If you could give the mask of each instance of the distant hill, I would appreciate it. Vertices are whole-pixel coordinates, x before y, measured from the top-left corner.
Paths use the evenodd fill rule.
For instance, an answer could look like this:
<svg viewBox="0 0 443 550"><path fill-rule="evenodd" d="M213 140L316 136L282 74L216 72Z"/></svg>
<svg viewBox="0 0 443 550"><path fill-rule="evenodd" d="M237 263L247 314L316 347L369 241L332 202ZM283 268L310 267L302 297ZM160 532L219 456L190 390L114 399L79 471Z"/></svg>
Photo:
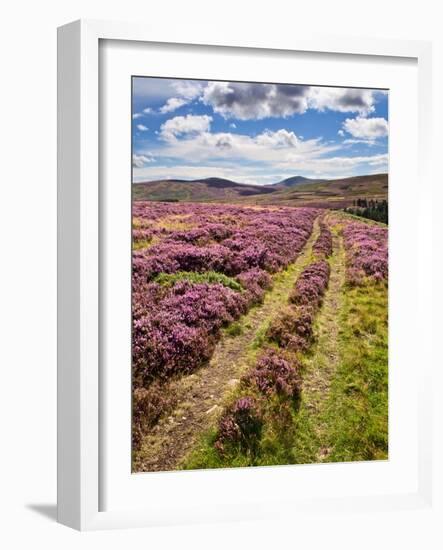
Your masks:
<svg viewBox="0 0 443 550"><path fill-rule="evenodd" d="M388 173L345 178L301 183L285 188L280 188L270 195L249 197L247 202L255 204L266 204L296 206L312 206L337 209L352 206L354 200L359 198L378 199L388 199Z"/></svg>
<svg viewBox="0 0 443 550"><path fill-rule="evenodd" d="M258 195L271 193L276 190L271 187L238 183L227 179L213 177L188 181L179 179L161 180L133 184L133 196L134 200L168 201L184 201L193 202L200 201L235 200L252 195Z"/></svg>
<svg viewBox="0 0 443 550"><path fill-rule="evenodd" d="M240 183L226 179L213 177L194 180L161 180L133 184L133 200L204 202L228 202L246 204L291 206L312 206L337 209L352 206L354 200L359 198L376 199L387 199L388 191L388 174L382 174L369 175L327 180L318 180L297 176L293 176L275 184L264 186Z"/></svg>
<svg viewBox="0 0 443 550"><path fill-rule="evenodd" d="M323 179L313 179L301 176L292 176L272 185L276 188L281 188L292 187L298 185L306 184L311 183L318 183L328 181Z"/></svg>

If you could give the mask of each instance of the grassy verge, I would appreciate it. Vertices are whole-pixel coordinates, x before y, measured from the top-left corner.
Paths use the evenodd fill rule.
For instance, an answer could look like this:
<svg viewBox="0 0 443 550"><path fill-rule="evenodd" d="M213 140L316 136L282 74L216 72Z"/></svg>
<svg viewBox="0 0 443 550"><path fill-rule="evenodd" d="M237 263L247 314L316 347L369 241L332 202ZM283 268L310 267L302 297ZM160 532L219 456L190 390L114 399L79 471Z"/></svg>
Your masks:
<svg viewBox="0 0 443 550"><path fill-rule="evenodd" d="M346 461L387 459L388 455L388 339L387 322L388 302L387 289L384 285L368 284L364 286L347 289L339 338L339 344L341 359L337 375L331 387L331 392L327 410L330 425L329 442L331 449L326 461Z"/></svg>
<svg viewBox="0 0 443 550"><path fill-rule="evenodd" d="M299 413L296 419L296 435L294 449L294 463L336 462L387 459L388 453L388 376L387 289L383 285L369 284L365 286L345 289L342 308L340 313L336 352L339 358L335 368L331 363L335 360L328 349L327 332L320 327L321 336L311 356L306 357L306 381ZM332 368L330 384L322 378ZM327 328L327 319L323 318L318 322Z"/></svg>
<svg viewBox="0 0 443 550"><path fill-rule="evenodd" d="M180 271L172 274L162 273L155 278L155 282L165 286L171 286L180 281L188 281L195 284L205 283L212 284L219 284L236 291L240 291L243 289L241 284L234 279L219 272L209 271L201 273L197 272L190 272Z"/></svg>

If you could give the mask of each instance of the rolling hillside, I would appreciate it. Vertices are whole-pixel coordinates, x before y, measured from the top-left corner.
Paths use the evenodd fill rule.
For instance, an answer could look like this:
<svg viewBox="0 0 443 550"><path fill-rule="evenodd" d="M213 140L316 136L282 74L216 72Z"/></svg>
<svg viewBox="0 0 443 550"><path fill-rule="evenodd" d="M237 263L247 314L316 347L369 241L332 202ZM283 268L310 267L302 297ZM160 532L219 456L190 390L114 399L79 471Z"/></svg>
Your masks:
<svg viewBox="0 0 443 550"><path fill-rule="evenodd" d="M336 209L341 209L352 205L354 200L358 198L377 199L387 199L388 191L388 174L377 174L330 180L312 180L298 175L275 184L264 186L243 184L220 178L210 178L190 181L182 180L164 180L133 184L133 200L165 201L178 202L223 202L265 205L294 206L311 206Z"/></svg>
<svg viewBox="0 0 443 550"><path fill-rule="evenodd" d="M294 176L285 179L273 185L274 189L285 189L300 185L316 183L320 183L328 181L324 179L313 179L301 176Z"/></svg>
<svg viewBox="0 0 443 550"><path fill-rule="evenodd" d="M191 202L224 200L233 201L252 195L258 195L272 193L274 189L268 186L251 185L238 183L233 181L221 178L207 178L203 179L190 181L184 180L163 180L139 183L133 185L133 196L134 200L166 201L182 201Z"/></svg>
<svg viewBox="0 0 443 550"><path fill-rule="evenodd" d="M388 174L376 174L332 180L325 180L313 183L305 183L284 189L279 189L273 193L263 196L253 196L241 201L256 204L262 204L288 206L311 206L335 209L341 209L352 205L354 200L358 198L377 199L388 199Z"/></svg>

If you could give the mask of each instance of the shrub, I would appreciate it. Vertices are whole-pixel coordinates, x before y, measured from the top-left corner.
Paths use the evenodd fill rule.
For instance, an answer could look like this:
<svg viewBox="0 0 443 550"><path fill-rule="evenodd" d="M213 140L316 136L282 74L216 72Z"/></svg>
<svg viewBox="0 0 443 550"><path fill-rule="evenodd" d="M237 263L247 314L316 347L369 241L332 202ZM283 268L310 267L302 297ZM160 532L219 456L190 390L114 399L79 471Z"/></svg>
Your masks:
<svg viewBox="0 0 443 550"><path fill-rule="evenodd" d="M347 281L351 284L361 284L364 278L367 277L375 281L386 281L388 277L388 232L387 228L369 225L363 222L347 222L344 228L343 233L347 259Z"/></svg>
<svg viewBox="0 0 443 550"><path fill-rule="evenodd" d="M143 435L158 422L159 418L175 403L175 398L170 391L166 392L159 383L154 383L149 388L137 387L133 391L132 414L132 421L133 429L132 433L133 449L139 449Z"/></svg>
<svg viewBox="0 0 443 550"><path fill-rule="evenodd" d="M255 451L260 440L263 423L262 415L259 410L257 403L253 397L248 396L239 398L231 406L227 408L219 423L218 435L214 445L220 452L224 452L226 445L239 445L242 451Z"/></svg>
<svg viewBox="0 0 443 550"><path fill-rule="evenodd" d="M332 235L329 229L323 221L320 225L320 234L313 246L313 250L317 256L322 256L327 259L332 253L333 248Z"/></svg>
<svg viewBox="0 0 443 550"><path fill-rule="evenodd" d="M316 309L321 305L324 293L328 284L330 272L330 266L326 260L321 260L310 264L310 265L302 271L291 294L290 301L296 304L303 305L309 305Z"/></svg>
<svg viewBox="0 0 443 550"><path fill-rule="evenodd" d="M271 278L266 271L256 268L244 272L237 276L236 279L246 291L249 303L260 303L263 299L266 288L267 290L271 285Z"/></svg>
<svg viewBox="0 0 443 550"><path fill-rule="evenodd" d="M268 396L274 394L291 398L295 398L299 397L301 390L301 378L299 372L300 366L298 362L294 359L290 362L286 359L281 351L269 349L263 353L254 369L244 377L244 381L248 384L254 384L260 392Z"/></svg>
<svg viewBox="0 0 443 550"><path fill-rule="evenodd" d="M293 351L302 351L308 348L313 339L313 331L312 327L313 319L313 310L309 307L301 307L295 308L289 306L282 311L273 321L270 325L265 336L271 341L277 343L280 347L290 349Z"/></svg>

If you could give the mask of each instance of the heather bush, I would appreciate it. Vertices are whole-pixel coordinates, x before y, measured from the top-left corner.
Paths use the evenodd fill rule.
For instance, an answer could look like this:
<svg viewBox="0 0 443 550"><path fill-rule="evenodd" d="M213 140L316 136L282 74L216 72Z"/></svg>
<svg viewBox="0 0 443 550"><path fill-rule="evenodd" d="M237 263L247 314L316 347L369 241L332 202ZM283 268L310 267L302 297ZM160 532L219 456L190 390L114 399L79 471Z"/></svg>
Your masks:
<svg viewBox="0 0 443 550"><path fill-rule="evenodd" d="M255 452L260 441L263 424L263 420L256 400L252 397L247 396L239 398L231 406L227 408L220 420L219 424L218 435L215 444L216 449L223 454L227 445L238 445L242 451L248 451Z"/></svg>
<svg viewBox="0 0 443 550"><path fill-rule="evenodd" d="M141 241L145 242L149 242L152 240L153 234L152 230L151 229L143 228L134 228L132 232L132 236L134 244L135 243L137 243Z"/></svg>
<svg viewBox="0 0 443 550"><path fill-rule="evenodd" d="M319 212L310 208L253 209L227 205L150 203L136 202L133 207L135 240L149 235L156 235L155 244L133 252L132 272L133 362L134 378L139 385L148 385L157 379L164 379L175 374L191 372L209 360L222 328L237 320L253 304L262 301L265 290L271 286L270 274L283 268L296 258L311 234L314 221Z"/></svg>
<svg viewBox="0 0 443 550"><path fill-rule="evenodd" d="M133 308L133 344L132 348L134 377L142 384L147 384L156 377L164 378L179 372L190 372L208 360L212 353L221 327L230 323L246 311L247 303L240 293L219 284L193 284L188 281L180 281L170 288L163 288L155 282L147 286L148 291L141 296L137 306ZM149 294L150 287L153 287L153 295Z"/></svg>
<svg viewBox="0 0 443 550"><path fill-rule="evenodd" d="M332 236L331 232L325 223L321 221L320 226L320 234L313 246L313 249L316 255L321 257L328 258L332 254L333 246Z"/></svg>
<svg viewBox="0 0 443 550"><path fill-rule="evenodd" d="M283 348L287 348L293 351L302 351L307 349L313 340L313 320L314 312L312 308L304 306L296 307L288 306L276 316L268 328L266 336L269 341L274 342Z"/></svg>
<svg viewBox="0 0 443 550"><path fill-rule="evenodd" d="M251 303L260 303L262 300L266 289L270 288L271 284L271 278L266 271L259 269L252 269L242 273L236 277L236 279L246 291L248 296L248 301Z"/></svg>
<svg viewBox="0 0 443 550"><path fill-rule="evenodd" d="M133 449L139 449L143 434L155 425L164 412L175 405L175 397L170 390L166 391L158 382L151 384L150 388L135 387L133 391L132 416L132 424L133 428L132 433Z"/></svg>
<svg viewBox="0 0 443 550"><path fill-rule="evenodd" d="M274 394L295 399L300 396L301 389L301 377L299 372L300 366L297 360L293 356L290 362L280 350L267 349L262 354L257 363L257 366L245 376L243 380L247 384L252 384L256 386L259 391L267 396Z"/></svg>
<svg viewBox="0 0 443 550"><path fill-rule="evenodd" d="M347 222L344 227L343 232L344 241L347 259L347 281L351 284L361 284L365 277L377 281L387 281L388 277L388 229L384 227L374 225L370 225L363 222Z"/></svg>
<svg viewBox="0 0 443 550"><path fill-rule="evenodd" d="M312 263L305 268L300 275L290 296L290 301L295 304L309 306L318 309L321 305L324 293L328 285L330 270L329 264L325 259Z"/></svg>

